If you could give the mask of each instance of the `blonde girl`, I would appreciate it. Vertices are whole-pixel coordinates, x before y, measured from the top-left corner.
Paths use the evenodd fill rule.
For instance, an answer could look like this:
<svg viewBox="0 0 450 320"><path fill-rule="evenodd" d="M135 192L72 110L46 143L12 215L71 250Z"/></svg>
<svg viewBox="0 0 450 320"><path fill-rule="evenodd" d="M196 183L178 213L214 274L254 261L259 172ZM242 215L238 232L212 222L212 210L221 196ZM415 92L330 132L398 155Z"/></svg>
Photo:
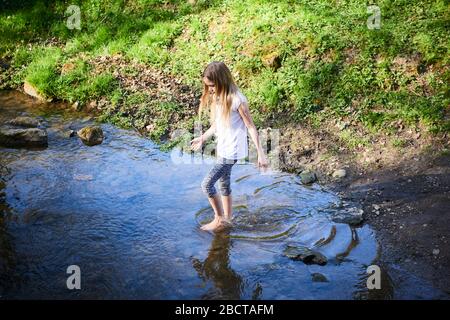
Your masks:
<svg viewBox="0 0 450 320"><path fill-rule="evenodd" d="M210 128L200 136L191 141L191 148L198 151L213 134L217 137L216 163L203 180L201 186L213 209L215 216L213 221L200 228L204 230L218 230L231 225L232 217L232 202L230 182L231 169L237 161L248 156L247 131L256 147L258 159L258 167L267 170L267 160L260 143L258 133L251 116L247 100L235 83L228 67L222 62L214 61L207 65L202 75L202 79L204 87L200 102L199 117L206 106L210 108ZM220 197L214 185L219 180Z"/></svg>

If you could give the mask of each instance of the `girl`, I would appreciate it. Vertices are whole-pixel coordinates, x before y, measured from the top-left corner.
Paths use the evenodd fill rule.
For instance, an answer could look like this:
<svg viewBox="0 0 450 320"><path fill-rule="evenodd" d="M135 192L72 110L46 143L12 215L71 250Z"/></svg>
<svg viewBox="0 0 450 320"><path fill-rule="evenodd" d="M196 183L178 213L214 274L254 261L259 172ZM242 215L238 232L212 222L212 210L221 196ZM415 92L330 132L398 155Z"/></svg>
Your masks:
<svg viewBox="0 0 450 320"><path fill-rule="evenodd" d="M210 62L202 74L204 87L200 102L199 113L200 118L204 106L210 106L210 118L211 126L205 133L191 141L191 149L196 150L200 149L204 142L214 134L218 139L216 151L217 159L216 163L202 182L202 190L206 194L215 214L214 220L200 228L204 230L217 230L231 225L232 213L232 203L230 183L230 177L232 166L240 159L246 158L248 154L247 135L247 129L257 150L259 168L266 169L268 164L260 143L257 131L250 114L247 100L235 83L228 67L222 62ZM214 186L215 182L219 181L220 198Z"/></svg>

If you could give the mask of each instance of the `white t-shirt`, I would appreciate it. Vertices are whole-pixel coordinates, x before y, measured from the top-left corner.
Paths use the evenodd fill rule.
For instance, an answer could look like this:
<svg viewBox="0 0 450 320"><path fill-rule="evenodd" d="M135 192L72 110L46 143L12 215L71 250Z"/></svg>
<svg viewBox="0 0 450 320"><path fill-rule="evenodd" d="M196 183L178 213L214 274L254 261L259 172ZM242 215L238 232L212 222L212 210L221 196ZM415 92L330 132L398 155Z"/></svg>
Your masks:
<svg viewBox="0 0 450 320"><path fill-rule="evenodd" d="M230 113L230 124L228 128L223 124L220 116L222 112L221 104L219 102L216 106L216 130L215 134L217 138L217 156L229 159L242 159L248 156L247 128L238 110L239 106L244 102L248 102L246 98L239 89L233 97Z"/></svg>

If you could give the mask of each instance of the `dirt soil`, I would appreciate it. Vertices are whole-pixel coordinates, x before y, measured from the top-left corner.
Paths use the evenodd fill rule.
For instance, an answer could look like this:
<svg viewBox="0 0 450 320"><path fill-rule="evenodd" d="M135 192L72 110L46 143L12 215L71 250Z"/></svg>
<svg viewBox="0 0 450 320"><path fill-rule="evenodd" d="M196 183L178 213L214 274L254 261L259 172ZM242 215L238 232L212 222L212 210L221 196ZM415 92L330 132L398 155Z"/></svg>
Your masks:
<svg viewBox="0 0 450 320"><path fill-rule="evenodd" d="M443 156L426 163L422 163L423 169L417 172L411 171L411 165L373 172L362 177L350 178L339 184L334 184L333 188L341 193L344 198L362 203L365 214L365 220L376 230L378 239L382 248L381 261L387 265L396 265L432 283L436 287L450 295L450 164L450 156Z"/></svg>

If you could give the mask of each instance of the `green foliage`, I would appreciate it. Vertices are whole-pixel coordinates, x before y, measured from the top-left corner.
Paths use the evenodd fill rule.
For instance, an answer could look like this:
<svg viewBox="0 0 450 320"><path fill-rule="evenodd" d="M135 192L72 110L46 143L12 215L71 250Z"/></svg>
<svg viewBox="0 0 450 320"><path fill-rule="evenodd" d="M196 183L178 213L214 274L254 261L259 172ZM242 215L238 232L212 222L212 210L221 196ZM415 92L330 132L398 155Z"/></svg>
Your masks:
<svg viewBox="0 0 450 320"><path fill-rule="evenodd" d="M182 29L180 24L174 23L163 22L156 24L142 35L138 43L129 50L129 55L141 61L150 63L159 66L163 66L169 59L169 53L167 49L171 46L173 39L178 36Z"/></svg>
<svg viewBox="0 0 450 320"><path fill-rule="evenodd" d="M33 60L28 67L25 79L31 84L38 88L41 94L48 96L54 96L56 92L55 89L55 84L57 80L58 76L57 71L57 64L60 58L61 54L61 50L53 48L47 48L49 49L44 49L37 53Z"/></svg>
<svg viewBox="0 0 450 320"><path fill-rule="evenodd" d="M397 148L401 148L400 149L406 146L407 145L407 141L404 140L399 138L394 138L392 141L392 145Z"/></svg>
<svg viewBox="0 0 450 320"><path fill-rule="evenodd" d="M119 53L182 78L185 83L201 89L200 74L211 60L225 61L248 97L255 123L262 125L272 118L282 121L303 121L304 117L317 121L317 112L326 108L328 117L352 115L371 130L386 130L387 124L400 119L412 126L420 122L434 132L449 132L449 123L444 113L449 101L449 47L450 43L448 5L447 0L401 1L380 0L376 2L381 11L381 28L372 30L367 27L367 3L354 0L335 2L320 0L302 1L233 0L197 1L193 5L184 0L133 0L129 1L75 0L69 4L79 5L81 10L81 30L69 30L66 25L68 3L64 1L20 1L0 11L0 57L9 58L16 71L12 82L18 85L26 78L45 95L83 103L105 95L115 107L124 104L131 105L136 97L124 97L117 80L110 74L95 75L87 62L93 57ZM170 116L176 112L175 106L163 105L148 110L141 106L139 113L157 112L159 132L154 136L161 136L170 124ZM61 74L61 66L69 60L77 66L66 74ZM121 117L113 120L128 125ZM143 126L146 121L142 120L135 125ZM43 40L53 39L49 44Z"/></svg>
<svg viewBox="0 0 450 320"><path fill-rule="evenodd" d="M369 145L370 141L365 137L360 136L356 133L351 130L347 129L344 129L339 133L339 137L341 141L342 142L351 150L358 148L360 146L365 146Z"/></svg>

